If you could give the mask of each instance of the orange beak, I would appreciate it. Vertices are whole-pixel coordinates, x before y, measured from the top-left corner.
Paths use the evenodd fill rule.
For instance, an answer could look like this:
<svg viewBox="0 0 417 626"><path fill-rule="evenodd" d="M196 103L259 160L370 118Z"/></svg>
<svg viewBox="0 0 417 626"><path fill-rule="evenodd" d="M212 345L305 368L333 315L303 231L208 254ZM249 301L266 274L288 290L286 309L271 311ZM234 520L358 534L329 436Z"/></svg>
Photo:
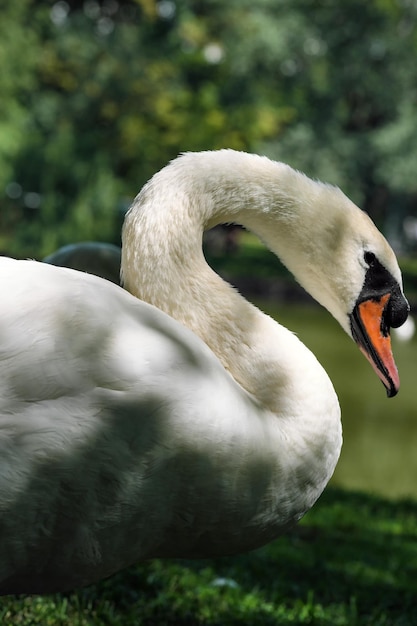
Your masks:
<svg viewBox="0 0 417 626"><path fill-rule="evenodd" d="M392 397L396 395L399 389L400 383L398 372L391 349L390 329L385 320L385 313L392 294L388 293L378 297L373 297L357 304L351 316L352 335L362 352L368 360L386 388L388 397Z"/></svg>

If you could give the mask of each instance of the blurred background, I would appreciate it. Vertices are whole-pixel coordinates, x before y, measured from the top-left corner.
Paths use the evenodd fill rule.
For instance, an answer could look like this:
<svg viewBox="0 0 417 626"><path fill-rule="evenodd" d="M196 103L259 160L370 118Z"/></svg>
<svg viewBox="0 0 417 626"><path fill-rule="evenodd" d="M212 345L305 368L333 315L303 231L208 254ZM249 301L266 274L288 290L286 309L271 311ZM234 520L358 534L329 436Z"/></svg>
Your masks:
<svg viewBox="0 0 417 626"><path fill-rule="evenodd" d="M231 148L265 154L340 187L373 218L398 253L408 296L414 309L417 290L417 28L417 4L412 0L345 0L342 5L330 1L298 0L65 0L0 0L0 253L40 259L65 244L89 240L120 244L120 230L126 208L147 179L181 151ZM416 337L392 338L402 381L399 397L388 401L372 370L343 332L290 281L283 267L245 232L222 230L207 240L207 255L217 270L301 336L323 363L333 379L342 404L345 442L334 484L394 496L417 495L417 408L414 396Z"/></svg>

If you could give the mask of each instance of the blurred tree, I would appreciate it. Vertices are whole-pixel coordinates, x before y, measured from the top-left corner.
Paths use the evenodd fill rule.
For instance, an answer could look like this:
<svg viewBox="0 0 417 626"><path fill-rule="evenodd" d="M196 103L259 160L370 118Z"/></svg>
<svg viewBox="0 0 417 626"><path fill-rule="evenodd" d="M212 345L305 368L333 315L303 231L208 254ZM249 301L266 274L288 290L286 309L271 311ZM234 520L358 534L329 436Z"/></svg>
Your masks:
<svg viewBox="0 0 417 626"><path fill-rule="evenodd" d="M0 90L1 96L0 119L0 190L14 201L22 195L21 186L15 182L14 173L15 160L24 146L27 139L25 128L28 117L25 94L31 91L36 84L34 73L35 64L34 60L37 41L36 33L26 30L28 11L30 0L22 0L16 3L10 3L5 0L0 0L1 17L0 24ZM3 201L0 213L0 249L7 246L6 242L8 233L13 231L14 226L22 220L22 214L15 202L8 204Z"/></svg>
<svg viewBox="0 0 417 626"><path fill-rule="evenodd" d="M332 2L317 3L313 0L299 0L295 2L279 2L280 8L285 20L289 20L290 6L298 25L287 28L292 36L292 46L286 45L286 59L278 59L278 65L281 69L280 86L285 92L287 101L293 104L295 110L293 118L281 132L273 146L269 143L264 146L274 157L286 159L312 174L340 185L383 226L388 210L388 191L399 185L417 189L409 168L403 169L406 159L416 163L417 153L415 148L404 150L402 144L406 125L410 129L411 116L406 114L416 107L417 85L414 63L417 41L416 34L417 4L403 0L374 0L364 3L359 0L349 0L336 10ZM397 141L389 145L388 133L397 137ZM396 145L397 167L393 167L394 145Z"/></svg>
<svg viewBox="0 0 417 626"><path fill-rule="evenodd" d="M225 146L243 149L250 148L251 138L260 139L277 130L278 113L251 97L249 102L227 84L227 70L222 63L224 51L220 44L212 42L208 29L209 20L200 19L185 2L183 6L166 1L117 2L113 0L53 3L46 1L26 4L27 15L20 15L20 26L24 29L24 18L31 14L31 26L38 38L32 52L36 59L30 87L21 89L26 106L26 140L15 155L12 188L23 190L18 197L12 193L5 205L24 217L14 228L13 239L7 243L13 253L40 256L69 241L96 238L117 242L119 227L116 210L124 196L132 197L151 174L182 150L194 150Z"/></svg>
<svg viewBox="0 0 417 626"><path fill-rule="evenodd" d="M181 151L228 147L262 152L290 163L310 174L339 185L383 224L393 190L415 194L416 128L413 119L417 89L414 61L417 44L415 27L417 10L408 0L348 0L341 6L313 0L229 0L43 0L20 0L16 4L1 0L0 49L2 101L0 116L0 183L6 194L0 201L0 246L19 256L42 256L65 243L88 239L118 242L122 210L143 184L159 168Z"/></svg>

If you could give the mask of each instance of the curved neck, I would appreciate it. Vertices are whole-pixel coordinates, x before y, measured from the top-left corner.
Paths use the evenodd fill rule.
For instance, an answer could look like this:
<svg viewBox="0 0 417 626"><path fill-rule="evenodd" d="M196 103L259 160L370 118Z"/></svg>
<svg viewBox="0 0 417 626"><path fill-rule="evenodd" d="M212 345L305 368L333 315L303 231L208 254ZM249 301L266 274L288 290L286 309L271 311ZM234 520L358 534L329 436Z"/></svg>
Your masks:
<svg viewBox="0 0 417 626"><path fill-rule="evenodd" d="M277 237L278 247L285 247L286 202L277 203L278 184L282 193L293 171L251 155L223 151L215 153L190 154L177 159L153 177L138 195L126 217L122 237L122 274L125 288L139 298L156 306L188 327L208 345L234 379L244 390L234 387L235 398L224 403L223 425L218 434L218 444L221 449L230 438L231 425L245 442L238 445L239 461L234 457L238 471L246 472L246 460L251 450L259 448L269 464L268 493L272 494L263 523L275 526L296 520L314 503L333 473L341 448L340 410L335 392L327 375L314 356L294 335L248 302L211 270L202 253L203 230L223 221L234 221L252 228L268 241L268 218L265 214L271 206L282 209L281 218L273 221L283 224L283 235ZM283 179L277 183L270 168ZM242 401L248 411L241 411ZM196 415L196 429L201 426Z"/></svg>
<svg viewBox="0 0 417 626"><path fill-rule="evenodd" d="M188 286L194 272L201 271L204 261L202 253L202 232L220 223L238 223L255 233L281 260L304 288L336 317L343 328L349 332L347 321L334 307L334 294L329 292L316 272L316 265L326 266L329 274L333 271L335 254L349 216L359 209L338 189L312 180L282 163L278 163L261 156L228 150L211 152L188 153L176 159L152 178L138 195L125 223L123 239L125 248L122 262L125 284L130 283L129 270L130 264L140 257L141 264L151 258L154 267L170 274L174 267L186 274ZM136 238L138 248L133 255L126 252L126 247L135 245L131 238ZM327 206L332 206L331 215L321 209ZM142 290L142 298L149 299ZM143 265L138 266L143 274ZM316 244L321 241L320 249Z"/></svg>
<svg viewBox="0 0 417 626"><path fill-rule="evenodd" d="M234 378L265 407L277 414L285 413L283 405L285 398L304 397L317 382L310 358L316 360L293 335L244 299L208 266L202 253L202 237L205 229L223 222L237 222L252 229L265 240L271 239L270 220L274 220L274 247L286 249L289 225L297 219L297 203L293 193L294 177L301 178L308 196L320 192L321 187L285 165L272 162L265 158L227 150L214 153L190 153L177 159L153 177L137 196L126 218L123 230L122 271L125 288L134 295L158 307L194 331L211 348ZM329 388L327 376L320 368L320 374ZM282 349L283 343L288 345L285 356ZM289 393L281 393L284 386Z"/></svg>

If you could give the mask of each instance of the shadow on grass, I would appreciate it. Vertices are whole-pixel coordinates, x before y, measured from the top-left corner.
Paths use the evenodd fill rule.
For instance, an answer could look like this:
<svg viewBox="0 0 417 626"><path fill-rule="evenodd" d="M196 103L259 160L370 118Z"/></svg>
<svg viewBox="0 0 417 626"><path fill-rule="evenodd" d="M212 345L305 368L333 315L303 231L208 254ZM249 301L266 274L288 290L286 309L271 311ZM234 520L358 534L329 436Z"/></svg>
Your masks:
<svg viewBox="0 0 417 626"><path fill-rule="evenodd" d="M3 623L25 625L40 623L58 625L164 625L188 626L201 624L214 625L279 625L296 624L391 625L400 626L417 624L417 503L408 501L395 503L380 498L328 489L313 509L298 526L285 536L257 551L236 557L199 561L155 561L130 568L98 584L71 594L13 599L2 598L0 613Z"/></svg>

